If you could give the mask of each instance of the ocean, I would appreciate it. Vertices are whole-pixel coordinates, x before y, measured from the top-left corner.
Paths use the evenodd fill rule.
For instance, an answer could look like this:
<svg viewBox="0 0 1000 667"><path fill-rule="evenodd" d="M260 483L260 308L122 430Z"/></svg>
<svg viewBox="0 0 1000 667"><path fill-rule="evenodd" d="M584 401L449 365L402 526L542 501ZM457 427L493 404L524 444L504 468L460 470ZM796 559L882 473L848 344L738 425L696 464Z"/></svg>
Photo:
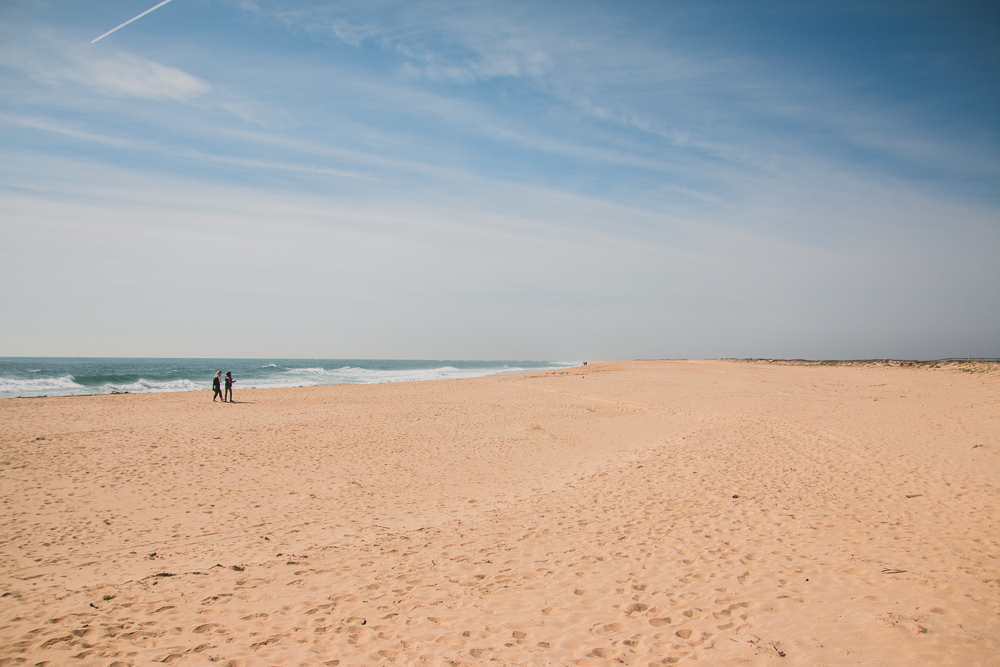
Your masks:
<svg viewBox="0 0 1000 667"><path fill-rule="evenodd" d="M0 357L0 397L68 396L93 394L171 392L210 389L215 371L232 372L236 391L242 388L265 388L417 381L474 377L563 368L578 366L577 362L521 361L385 360L345 359L242 359L112 358Z"/></svg>

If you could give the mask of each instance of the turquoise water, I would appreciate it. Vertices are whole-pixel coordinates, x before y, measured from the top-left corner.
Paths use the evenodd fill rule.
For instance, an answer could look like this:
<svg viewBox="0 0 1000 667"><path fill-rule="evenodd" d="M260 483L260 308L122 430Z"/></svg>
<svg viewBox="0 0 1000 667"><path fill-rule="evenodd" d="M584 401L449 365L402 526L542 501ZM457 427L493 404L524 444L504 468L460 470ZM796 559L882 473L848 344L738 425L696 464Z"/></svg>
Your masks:
<svg viewBox="0 0 1000 667"><path fill-rule="evenodd" d="M577 366L576 362L521 361L312 359L219 359L0 357L0 397L43 396L60 396L127 392L134 393L188 391L209 389L216 370L231 371L236 382L235 388L263 388L414 381L474 377Z"/></svg>

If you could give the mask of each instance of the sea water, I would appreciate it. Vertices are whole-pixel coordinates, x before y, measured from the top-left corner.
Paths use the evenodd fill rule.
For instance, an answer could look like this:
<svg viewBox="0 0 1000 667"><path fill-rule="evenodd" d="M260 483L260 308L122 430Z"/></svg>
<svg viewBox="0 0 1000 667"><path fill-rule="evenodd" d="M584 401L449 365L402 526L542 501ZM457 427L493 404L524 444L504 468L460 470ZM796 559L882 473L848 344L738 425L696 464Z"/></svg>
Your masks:
<svg viewBox="0 0 1000 667"><path fill-rule="evenodd" d="M242 388L266 388L415 381L475 377L571 367L579 364L575 362L524 361L367 360L355 359L240 359L110 358L0 357L0 397L65 396L90 394L168 392L210 389L215 371L232 372L236 391Z"/></svg>

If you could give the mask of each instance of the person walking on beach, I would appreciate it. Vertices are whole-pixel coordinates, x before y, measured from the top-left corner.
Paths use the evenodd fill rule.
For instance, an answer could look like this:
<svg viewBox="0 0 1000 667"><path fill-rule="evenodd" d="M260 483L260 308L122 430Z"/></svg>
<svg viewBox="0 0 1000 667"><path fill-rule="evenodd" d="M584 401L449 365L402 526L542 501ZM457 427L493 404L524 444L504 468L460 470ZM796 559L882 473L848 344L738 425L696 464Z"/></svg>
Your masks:
<svg viewBox="0 0 1000 667"><path fill-rule="evenodd" d="M213 402L216 402L216 398L223 398L223 402L225 402L225 399L222 395L220 384L220 379L222 372L220 369L214 376L212 385L214 393L213 396Z"/></svg>
<svg viewBox="0 0 1000 667"><path fill-rule="evenodd" d="M228 402L232 402L232 386L235 381L233 379L230 371L227 371L225 377L225 393L223 399L225 403L228 397Z"/></svg>

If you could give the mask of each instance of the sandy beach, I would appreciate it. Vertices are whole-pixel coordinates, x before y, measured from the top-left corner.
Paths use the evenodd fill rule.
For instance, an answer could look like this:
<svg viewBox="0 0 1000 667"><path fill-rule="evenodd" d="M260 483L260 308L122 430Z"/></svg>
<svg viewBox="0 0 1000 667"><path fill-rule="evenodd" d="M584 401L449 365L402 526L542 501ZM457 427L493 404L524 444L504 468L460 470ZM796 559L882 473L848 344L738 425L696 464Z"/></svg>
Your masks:
<svg viewBox="0 0 1000 667"><path fill-rule="evenodd" d="M1000 367L970 364L943 367L710 361L603 362L566 370L450 381L237 391L235 404L212 403L211 391L0 400L0 665L10 665L546 665L1000 665Z"/></svg>

